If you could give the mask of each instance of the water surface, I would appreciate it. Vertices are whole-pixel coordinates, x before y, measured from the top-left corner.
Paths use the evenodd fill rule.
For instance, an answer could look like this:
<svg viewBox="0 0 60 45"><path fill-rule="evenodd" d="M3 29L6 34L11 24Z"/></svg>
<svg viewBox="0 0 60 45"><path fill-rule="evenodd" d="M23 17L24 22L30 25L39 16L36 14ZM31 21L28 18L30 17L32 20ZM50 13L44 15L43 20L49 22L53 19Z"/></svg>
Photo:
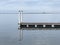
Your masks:
<svg viewBox="0 0 60 45"><path fill-rule="evenodd" d="M48 30L23 30L23 32L21 33L20 30L18 30L18 14L0 14L0 45L60 45L60 30L50 30L48 29ZM24 15L23 17L25 18L23 18L23 21L26 21L26 22L60 22L60 17L59 14L57 15L55 14L55 15L49 14L49 15L44 15L42 16L42 15L30 15L30 14L29 15ZM22 34L22 35L21 35Z"/></svg>

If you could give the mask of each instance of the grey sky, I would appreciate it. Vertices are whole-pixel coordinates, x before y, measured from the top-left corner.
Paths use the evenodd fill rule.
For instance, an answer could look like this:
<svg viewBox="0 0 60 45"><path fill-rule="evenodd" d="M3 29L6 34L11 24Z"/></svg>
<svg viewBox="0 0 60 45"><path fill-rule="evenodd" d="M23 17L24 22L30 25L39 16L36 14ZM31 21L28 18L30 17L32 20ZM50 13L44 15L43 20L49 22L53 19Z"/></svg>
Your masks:
<svg viewBox="0 0 60 45"><path fill-rule="evenodd" d="M49 11L60 11L60 0L0 0L0 10L17 10L21 9L26 10L41 10L46 11L44 10Z"/></svg>

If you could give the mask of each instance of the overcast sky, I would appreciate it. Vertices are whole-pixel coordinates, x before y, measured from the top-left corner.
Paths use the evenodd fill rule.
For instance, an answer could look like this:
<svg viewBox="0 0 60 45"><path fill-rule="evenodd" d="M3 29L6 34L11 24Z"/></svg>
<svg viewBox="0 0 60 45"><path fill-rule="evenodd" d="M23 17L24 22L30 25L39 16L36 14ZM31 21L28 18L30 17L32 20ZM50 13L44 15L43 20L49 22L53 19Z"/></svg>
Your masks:
<svg viewBox="0 0 60 45"><path fill-rule="evenodd" d="M41 10L46 11L44 10L48 11L52 11L50 10L55 11L60 11L60 0L0 0L0 10L17 10L21 9L26 10Z"/></svg>
<svg viewBox="0 0 60 45"><path fill-rule="evenodd" d="M60 12L60 0L0 0L0 10L2 10L2 11L0 11L0 13L3 12L4 9L4 13L7 13L7 12L11 13L10 12L14 12L15 10L29 10L28 13L31 10L33 11L33 10L39 10L40 11L46 12L46 11L49 12L49 11L52 12L52 11L57 11L57 12ZM52 21L55 20L57 22L60 21L60 14L59 15L55 15L55 14L54 15L51 15L49 16L48 14L47 16L46 15L43 15L43 17L41 15L40 16L36 16L34 15L34 16L32 16L30 15L29 17L31 17L32 22L33 21L33 19L35 19L35 22L36 20L40 21L40 19L41 19L41 21L45 21L46 19L47 21ZM5 21L5 18L7 19L8 22L8 16L5 17L5 16L3 16L1 17L1 15L0 15L0 18L2 23L2 19L4 22L7 22ZM9 12L9 11L6 12L5 10L14 10ZM9 19L12 20L12 18L9 16L10 18ZM30 18L29 19L26 18L26 20L29 20L30 21L29 19L30 19ZM37 18L33 18L33 17L37 17ZM11 16L14 17L14 16ZM4 17L4 20L3 17ZM48 18L50 18L48 19ZM54 19L52 20L52 19ZM18 11L17 11L18 12ZM26 12L26 11L25 11ZM38 12L38 11L37 11ZM55 13L55 12L54 12ZM16 16L15 16L16 17ZM46 16L46 17L45 16ZM7 17L7 18L6 17ZM39 17L39 18L38 18ZM41 17L41 18L40 17ZM11 19L10 19L11 18ZM33 18L33 19L32 18ZM40 18L40 19L39 19ZM42 19L41 18L42 18ZM58 19L57 19L58 18ZM38 19L39 19L39 20ZM12 21L11 22L12 22Z"/></svg>

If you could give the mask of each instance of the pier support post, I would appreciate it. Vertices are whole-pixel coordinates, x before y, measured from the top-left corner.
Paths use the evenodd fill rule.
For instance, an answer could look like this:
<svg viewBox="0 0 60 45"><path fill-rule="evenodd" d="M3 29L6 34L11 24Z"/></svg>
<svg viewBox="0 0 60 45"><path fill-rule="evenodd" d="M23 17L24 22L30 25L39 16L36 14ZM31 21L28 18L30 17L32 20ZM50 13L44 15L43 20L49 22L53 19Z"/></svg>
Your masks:
<svg viewBox="0 0 60 45"><path fill-rule="evenodd" d="M52 24L52 27L54 27L54 24Z"/></svg>
<svg viewBox="0 0 60 45"><path fill-rule="evenodd" d="M28 23L27 26L28 27L29 27Z"/></svg>
<svg viewBox="0 0 60 45"><path fill-rule="evenodd" d="M37 25L34 26L37 27Z"/></svg>
<svg viewBox="0 0 60 45"><path fill-rule="evenodd" d="M46 27L46 25L43 25L43 27Z"/></svg>

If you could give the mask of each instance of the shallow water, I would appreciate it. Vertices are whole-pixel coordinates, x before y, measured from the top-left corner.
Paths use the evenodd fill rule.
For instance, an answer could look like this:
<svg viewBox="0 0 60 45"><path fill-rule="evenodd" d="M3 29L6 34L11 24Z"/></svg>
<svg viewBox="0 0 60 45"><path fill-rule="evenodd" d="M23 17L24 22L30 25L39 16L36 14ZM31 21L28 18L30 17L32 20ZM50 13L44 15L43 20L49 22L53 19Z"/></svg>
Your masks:
<svg viewBox="0 0 60 45"><path fill-rule="evenodd" d="M60 45L60 30L22 30L22 31L18 30L18 15L17 14L0 14L0 45ZM25 15L23 17L26 17L26 18L23 18L23 21L29 21L30 22L30 21L36 22L36 21L39 22L39 20L38 19L41 19L40 22L46 21L46 22L59 22L60 19L59 19L59 15L54 15L54 16L53 15L50 15L50 16L45 16L45 20L44 17L41 16L39 15L39 16L37 16L35 15L35 16L34 15L29 15L29 16L26 15L26 16ZM56 16L58 16L56 17ZM39 17L37 18L37 17ZM40 17L39 16L40 16ZM55 17L54 16L55 16ZM32 18L31 18L32 17ZM42 17L42 18L41 17ZM33 18L33 19L32 19Z"/></svg>

